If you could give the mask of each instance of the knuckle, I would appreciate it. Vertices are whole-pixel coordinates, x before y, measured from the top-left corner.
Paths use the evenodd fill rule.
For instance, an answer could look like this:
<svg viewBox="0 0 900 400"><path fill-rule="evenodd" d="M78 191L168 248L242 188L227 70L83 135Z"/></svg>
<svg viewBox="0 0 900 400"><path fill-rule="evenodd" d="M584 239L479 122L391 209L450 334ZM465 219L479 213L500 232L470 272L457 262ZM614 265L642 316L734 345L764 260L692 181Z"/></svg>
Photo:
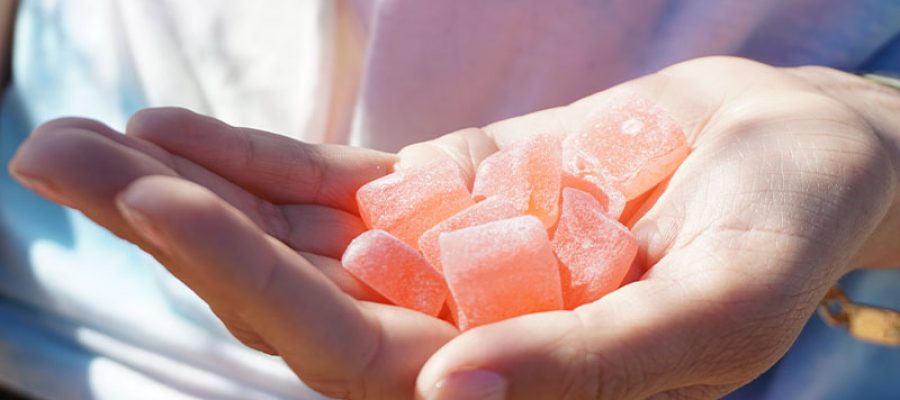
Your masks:
<svg viewBox="0 0 900 400"><path fill-rule="evenodd" d="M313 193L313 199L320 204L326 200L327 194L323 193L328 172L329 163L324 158L323 154L317 147L303 143L297 143L300 151L304 158L305 174L307 174L310 193Z"/></svg>
<svg viewBox="0 0 900 400"><path fill-rule="evenodd" d="M326 193L326 184L329 173L329 166L331 162L317 145L310 144L298 141L289 141L290 148L289 153L296 156L294 163L297 164L295 168L286 169L281 177L287 181L298 182L297 187L304 193L308 193L313 203L323 203L329 200L330 193ZM247 153L251 155L246 161L248 166L256 157L251 154L261 151L252 143L247 143ZM247 141L252 142L248 135Z"/></svg>
<svg viewBox="0 0 900 400"><path fill-rule="evenodd" d="M236 339L246 346L269 355L278 355L278 352L272 347L254 331L248 327L242 322L238 323L230 322L226 322L226 327Z"/></svg>
<svg viewBox="0 0 900 400"><path fill-rule="evenodd" d="M243 134L235 135L237 146L241 149L236 152L237 157L234 161L240 170L249 170L257 162L259 150L256 146L256 142L249 132L243 132Z"/></svg>
<svg viewBox="0 0 900 400"><path fill-rule="evenodd" d="M266 233L287 244L291 244L291 239L293 235L293 227L288 220L284 210L281 206L272 203L262 198L253 196L252 201L252 206L253 214L258 220L256 222Z"/></svg>

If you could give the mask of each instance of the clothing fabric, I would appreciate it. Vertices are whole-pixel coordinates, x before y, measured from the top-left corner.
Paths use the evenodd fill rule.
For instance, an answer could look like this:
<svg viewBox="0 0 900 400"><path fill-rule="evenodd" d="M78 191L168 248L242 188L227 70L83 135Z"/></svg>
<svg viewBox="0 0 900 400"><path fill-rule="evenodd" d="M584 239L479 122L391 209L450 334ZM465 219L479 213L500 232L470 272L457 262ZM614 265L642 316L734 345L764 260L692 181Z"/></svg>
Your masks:
<svg viewBox="0 0 900 400"><path fill-rule="evenodd" d="M5 165L33 127L55 117L76 115L99 119L119 131L137 109L154 106L181 106L239 125L264 129L311 142L344 143L390 151L448 132L567 103L671 64L705 55L740 55L778 66L816 64L847 70L900 70L900 2L888 0L619 1L338 0L21 0L15 31L13 81L4 94L0 111L0 161ZM0 383L39 397L83 399L154 398L320 398L299 382L280 360L249 350L232 339L202 301L145 254L74 212L40 199L14 182L4 170L0 174ZM900 398L900 386L892 381L900 367L900 350L859 343L813 318L790 353L771 372L732 398L797 399ZM872 302L900 307L900 270L855 273L848 282L851 295L874 296Z"/></svg>

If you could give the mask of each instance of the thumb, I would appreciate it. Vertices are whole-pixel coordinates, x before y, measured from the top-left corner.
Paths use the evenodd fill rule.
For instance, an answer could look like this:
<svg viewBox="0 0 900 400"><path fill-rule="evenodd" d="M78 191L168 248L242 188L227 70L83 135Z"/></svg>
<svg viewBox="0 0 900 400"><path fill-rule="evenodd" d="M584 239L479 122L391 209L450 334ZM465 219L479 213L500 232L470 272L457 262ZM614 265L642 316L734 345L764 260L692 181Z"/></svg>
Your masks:
<svg viewBox="0 0 900 400"><path fill-rule="evenodd" d="M640 399L656 395L716 398L744 384L773 364L787 348L812 310L810 306L791 301L787 290L781 296L768 278L748 279L746 275L713 269L714 260L698 251L685 250L670 254L654 267L678 274L651 274L644 280L627 285L595 302L573 310L528 315L471 329L449 342L431 357L418 376L417 396L427 399ZM766 297L758 295L770 287Z"/></svg>

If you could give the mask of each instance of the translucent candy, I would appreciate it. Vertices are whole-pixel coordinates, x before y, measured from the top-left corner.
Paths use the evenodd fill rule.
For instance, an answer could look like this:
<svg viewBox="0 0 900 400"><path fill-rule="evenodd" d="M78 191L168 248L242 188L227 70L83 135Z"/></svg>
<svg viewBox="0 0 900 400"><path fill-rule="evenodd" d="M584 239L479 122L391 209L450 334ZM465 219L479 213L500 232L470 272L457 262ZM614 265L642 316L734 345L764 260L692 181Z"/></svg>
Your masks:
<svg viewBox="0 0 900 400"><path fill-rule="evenodd" d="M590 116L584 126L563 140L563 171L593 183L604 183L616 188L629 200L647 191L673 173L690 151L682 129L661 108L647 100L627 93L611 100L607 105Z"/></svg>
<svg viewBox="0 0 900 400"><path fill-rule="evenodd" d="M622 287L629 284L640 280L646 272L646 268L643 259L638 254L634 259L631 265L625 275L619 287Z"/></svg>
<svg viewBox="0 0 900 400"><path fill-rule="evenodd" d="M458 309L459 327L464 330L485 324L529 313L562 309L562 298L558 263L554 255L543 224L534 216L521 216L440 234L441 261L449 288Z"/></svg>
<svg viewBox="0 0 900 400"><path fill-rule="evenodd" d="M420 235L443 220L474 204L460 170L453 161L443 161L392 173L362 186L357 193L357 199L361 216L367 227L386 231L413 247L417 247Z"/></svg>
<svg viewBox="0 0 900 400"><path fill-rule="evenodd" d="M646 214L653 205L655 204L662 192L660 185L664 186L668 183L666 179L655 188L627 202L619 219L625 226L632 228L634 223Z"/></svg>
<svg viewBox="0 0 900 400"><path fill-rule="evenodd" d="M428 230L419 238L419 248L432 266L441 272L439 236L443 233L504 219L516 217L522 214L514 208L511 202L500 196L493 196L461 211Z"/></svg>
<svg viewBox="0 0 900 400"><path fill-rule="evenodd" d="M590 195L577 189L565 188L563 192L562 209L559 222L552 241L555 252L563 266L562 281L565 307L569 309L594 301L618 287L631 266L637 252L637 241L627 228L604 213L600 204Z"/></svg>
<svg viewBox="0 0 900 400"><path fill-rule="evenodd" d="M404 169L362 186L356 194L362 220L372 229L351 242L342 260L346 270L393 303L453 321L463 330L529 313L572 308L596 300L626 283L640 278L646 268L636 255L638 244L629 230L615 219L631 223L641 217L663 192L660 183L669 177L690 151L682 131L665 112L648 100L629 94L618 95L587 119L581 127L569 135L538 135L517 143L507 143L502 150L485 159L476 171L471 195L459 168L451 161Z"/></svg>
<svg viewBox="0 0 900 400"><path fill-rule="evenodd" d="M347 248L342 258L342 264L350 273L396 305L405 307L435 316L440 312L448 293L443 277L429 265L425 259L413 248L383 230L369 230L354 239Z"/></svg>
<svg viewBox="0 0 900 400"><path fill-rule="evenodd" d="M477 169L472 193L476 199L486 198L494 195L505 197L521 212L533 215L539 218L546 227L553 226L558 216L558 203L561 180L562 152L560 138L552 135L537 135L525 141L491 155L482 162Z"/></svg>
<svg viewBox="0 0 900 400"><path fill-rule="evenodd" d="M584 178L580 178L564 171L562 178L562 188L566 187L580 190L593 196L600 204L604 212L613 219L619 219L623 213L626 206L625 196L616 189L605 183L596 181L592 182L588 180L590 176Z"/></svg>

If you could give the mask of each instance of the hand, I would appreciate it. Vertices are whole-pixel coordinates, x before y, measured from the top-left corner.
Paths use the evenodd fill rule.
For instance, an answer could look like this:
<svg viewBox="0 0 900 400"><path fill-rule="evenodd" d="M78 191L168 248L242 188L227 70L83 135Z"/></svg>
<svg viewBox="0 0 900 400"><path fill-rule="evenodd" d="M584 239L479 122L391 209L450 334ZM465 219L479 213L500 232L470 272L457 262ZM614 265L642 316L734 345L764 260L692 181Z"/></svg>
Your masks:
<svg viewBox="0 0 900 400"><path fill-rule="evenodd" d="M132 118L124 136L99 123L81 119L62 119L40 126L19 149L9 169L23 183L44 196L78 210L121 237L141 246L201 296L238 339L254 349L282 356L302 380L315 389L331 396L354 398L410 398L415 378L426 357L459 332L443 321L404 309L358 300L384 300L346 273L338 260L351 239L365 230L356 210L355 191L361 185L390 172L396 156L373 151L340 146L310 145L269 133L231 127L215 120L178 109L143 110Z"/></svg>
<svg viewBox="0 0 900 400"><path fill-rule="evenodd" d="M574 311L529 315L467 331L443 346L425 365L416 385L419 396L443 393L444 398L575 399L718 398L761 374L785 353L826 291L851 267L900 266L900 252L896 244L900 221L898 170L900 163L900 96L848 74L822 68L778 69L741 59L711 58L683 63L569 105L503 121L479 130L468 130L427 143L412 146L401 152L401 166L442 157L457 160L470 173L495 142L501 149L533 133L568 132L611 93L625 89L656 101L683 125L694 150L650 207L632 226L641 244L641 256L651 268L640 280ZM465 387L480 395L465 396Z"/></svg>
<svg viewBox="0 0 900 400"><path fill-rule="evenodd" d="M816 85L834 80L834 75L812 70L780 70L737 59L707 59L681 64L612 90L630 90L660 102L685 128L695 150L651 207L634 225L646 263L652 267L642 280L575 311L530 315L474 329L461 335L434 319L390 307L351 301L278 239L285 239L245 217L251 210L214 189L219 198L183 180L138 177L160 173L140 171L113 179L97 175L131 163L104 145L53 146L71 137L93 137L120 144L96 127L59 127L47 126L23 147L12 168L19 175L40 179L60 199L149 250L207 300L225 321L233 309L241 319L241 327L283 356L303 380L318 390L347 397L400 398L410 396L416 371L428 360L418 377L417 394L463 398L458 385L475 383L479 391L515 398L571 398L718 397L761 373L785 351L822 294L851 265L895 264L900 258L885 245L896 227L896 146L884 134L897 126L876 124ZM177 113L177 118L147 113L133 121L128 132L180 156L178 163L189 165L188 158L270 202L289 203L275 194L289 182L265 177L284 176L285 171L316 171L287 165L305 154L282 151L280 157L256 150L255 162L240 162L230 168L229 159L247 159L230 138L242 131L217 125L205 130L194 126L203 118ZM403 150L400 167L436 157L450 157L471 173L481 158L530 134L569 130L610 93L604 92L567 106L508 120L480 129L469 129ZM161 248L148 244L146 234L131 232L134 220L126 220L118 230L113 223L115 193L131 184L120 197L124 208L137 211ZM329 207L346 210L333 201L348 194L371 174L335 190ZM84 148L101 148L93 157L79 157ZM329 175L311 186L341 181ZM310 203L309 197L290 200L296 203ZM381 337L372 345L372 331Z"/></svg>

